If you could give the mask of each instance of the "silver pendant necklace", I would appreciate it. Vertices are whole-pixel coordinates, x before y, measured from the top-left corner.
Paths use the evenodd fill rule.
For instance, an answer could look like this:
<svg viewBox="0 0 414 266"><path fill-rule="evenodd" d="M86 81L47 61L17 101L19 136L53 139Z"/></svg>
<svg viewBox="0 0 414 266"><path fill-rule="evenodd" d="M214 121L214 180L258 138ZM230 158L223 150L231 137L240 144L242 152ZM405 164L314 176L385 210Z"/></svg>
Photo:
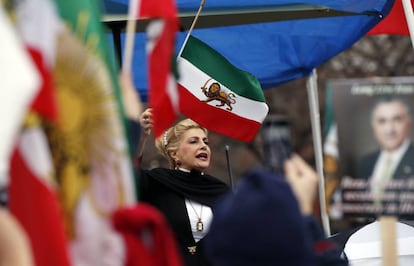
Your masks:
<svg viewBox="0 0 414 266"><path fill-rule="evenodd" d="M198 220L196 224L196 229L198 232L202 232L204 229L204 225L202 219L202 215L203 205L201 205L200 214L199 216L193 205L191 200L189 200L190 205L192 208L195 214L196 215Z"/></svg>

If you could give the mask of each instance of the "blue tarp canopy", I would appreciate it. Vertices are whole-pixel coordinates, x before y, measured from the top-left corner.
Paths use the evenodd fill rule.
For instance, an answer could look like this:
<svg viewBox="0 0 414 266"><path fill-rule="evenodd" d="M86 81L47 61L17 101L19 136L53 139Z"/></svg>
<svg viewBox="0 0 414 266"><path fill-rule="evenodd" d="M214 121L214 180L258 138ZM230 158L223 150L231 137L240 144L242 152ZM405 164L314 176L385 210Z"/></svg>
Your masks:
<svg viewBox="0 0 414 266"><path fill-rule="evenodd" d="M312 70L336 55L350 47L388 14L394 2L394 0L256 0L206 0L204 8L192 34L208 44L219 52L238 67L251 73L257 77L264 89L273 88L283 83L309 75ZM147 80L145 47L146 36L143 31L146 21L138 21L133 60L134 83L145 101L147 97ZM122 54L126 14L128 7L128 0L104 0L104 7L105 14L104 21L112 29L114 34L119 34L119 40ZM177 37L177 52L179 51L193 19L200 5L200 0L176 0L179 13L182 30Z"/></svg>

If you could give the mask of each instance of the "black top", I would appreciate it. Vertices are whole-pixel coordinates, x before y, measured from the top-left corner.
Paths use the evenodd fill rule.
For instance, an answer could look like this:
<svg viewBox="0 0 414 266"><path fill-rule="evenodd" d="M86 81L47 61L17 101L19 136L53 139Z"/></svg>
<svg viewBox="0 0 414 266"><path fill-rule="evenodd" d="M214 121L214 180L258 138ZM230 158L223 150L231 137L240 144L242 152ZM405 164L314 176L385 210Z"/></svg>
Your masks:
<svg viewBox="0 0 414 266"><path fill-rule="evenodd" d="M186 266L206 266L211 265L208 260L203 250L203 239L196 243L193 237L190 223L185 203L185 199L189 199L199 203L210 207L214 213L215 206L222 196L229 191L229 187L223 182L213 176L202 174L197 171L187 172L162 168L156 168L152 170L141 170L139 175L138 190L140 201L150 203L162 212L166 218L175 236L184 261ZM195 248L196 252L189 252Z"/></svg>
<svg viewBox="0 0 414 266"><path fill-rule="evenodd" d="M392 178L394 179L411 178L414 173L414 146L410 145L404 154L395 170ZM359 165L359 169L357 178L369 179L372 175L375 164L380 154L380 151L377 151L364 157Z"/></svg>

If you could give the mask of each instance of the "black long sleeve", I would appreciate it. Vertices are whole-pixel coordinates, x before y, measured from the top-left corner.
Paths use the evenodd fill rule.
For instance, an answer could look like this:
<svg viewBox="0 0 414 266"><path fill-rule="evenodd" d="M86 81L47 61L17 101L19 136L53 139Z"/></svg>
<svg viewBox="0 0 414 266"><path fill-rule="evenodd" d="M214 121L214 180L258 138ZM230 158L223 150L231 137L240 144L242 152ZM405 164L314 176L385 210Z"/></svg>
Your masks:
<svg viewBox="0 0 414 266"><path fill-rule="evenodd" d="M305 216L304 218L306 226L311 237L313 241L313 248L316 260L316 265L321 266L345 266L349 265L348 260L342 256L342 249L338 246L336 242L326 238L321 226L316 219L312 216Z"/></svg>

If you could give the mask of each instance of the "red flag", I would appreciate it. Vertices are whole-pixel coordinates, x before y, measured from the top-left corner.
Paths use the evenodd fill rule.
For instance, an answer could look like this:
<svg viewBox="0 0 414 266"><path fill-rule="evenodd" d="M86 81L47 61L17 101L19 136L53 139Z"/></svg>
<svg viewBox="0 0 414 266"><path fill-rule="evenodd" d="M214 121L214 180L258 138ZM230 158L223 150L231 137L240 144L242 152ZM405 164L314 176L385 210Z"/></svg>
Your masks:
<svg viewBox="0 0 414 266"><path fill-rule="evenodd" d="M55 94L53 88L53 80L51 75L50 70L44 63L44 59L42 53L37 49L28 45L28 50L41 78L41 82L38 94L37 95L31 105L31 108L36 111L44 117L50 120L55 120L57 116L57 108L55 102Z"/></svg>
<svg viewBox="0 0 414 266"><path fill-rule="evenodd" d="M176 6L173 0L156 1L152 0L142 0L138 2L138 17L142 18L161 19L151 21L147 28L148 40L147 46L149 82L149 106L153 108L154 124L154 136L159 137L176 119L178 112L178 95L176 82L171 68L174 52L175 34L178 29L178 23Z"/></svg>
<svg viewBox="0 0 414 266"><path fill-rule="evenodd" d="M36 265L48 266L63 265L70 265L62 213L54 182L54 168L48 143L40 124L40 118L55 119L56 115L56 106L52 78L50 72L54 63L55 43L60 24L58 16L54 6L49 0L31 0L20 3L15 11L17 15L17 26L23 40L29 51L41 77L41 84L37 95L32 104L32 113L27 116L25 127L21 132L17 145L12 158L10 175L11 177L9 190L10 198L9 203L10 209L22 225L29 237Z"/></svg>
<svg viewBox="0 0 414 266"><path fill-rule="evenodd" d="M370 35L385 34L405 35L409 35L409 32L407 23L406 18L403 7L402 0L395 0L394 4L390 12L387 17L386 17L366 34ZM414 4L414 0L411 0L411 3Z"/></svg>
<svg viewBox="0 0 414 266"><path fill-rule="evenodd" d="M50 154L46 140L40 127L32 127L24 130L19 140L19 144L12 157L10 174L11 178L9 189L9 208L22 225L29 237L36 265L49 266L63 266L70 265L66 240L64 232L63 221L60 208L53 184L46 178L51 178L53 174L53 168Z"/></svg>
<svg viewBox="0 0 414 266"><path fill-rule="evenodd" d="M126 245L127 257L125 263L126 266L138 266L142 265L149 266L179 266L183 265L173 234L165 218L161 212L150 205L143 203L133 206L118 209L112 216L113 224L116 229L122 234Z"/></svg>

